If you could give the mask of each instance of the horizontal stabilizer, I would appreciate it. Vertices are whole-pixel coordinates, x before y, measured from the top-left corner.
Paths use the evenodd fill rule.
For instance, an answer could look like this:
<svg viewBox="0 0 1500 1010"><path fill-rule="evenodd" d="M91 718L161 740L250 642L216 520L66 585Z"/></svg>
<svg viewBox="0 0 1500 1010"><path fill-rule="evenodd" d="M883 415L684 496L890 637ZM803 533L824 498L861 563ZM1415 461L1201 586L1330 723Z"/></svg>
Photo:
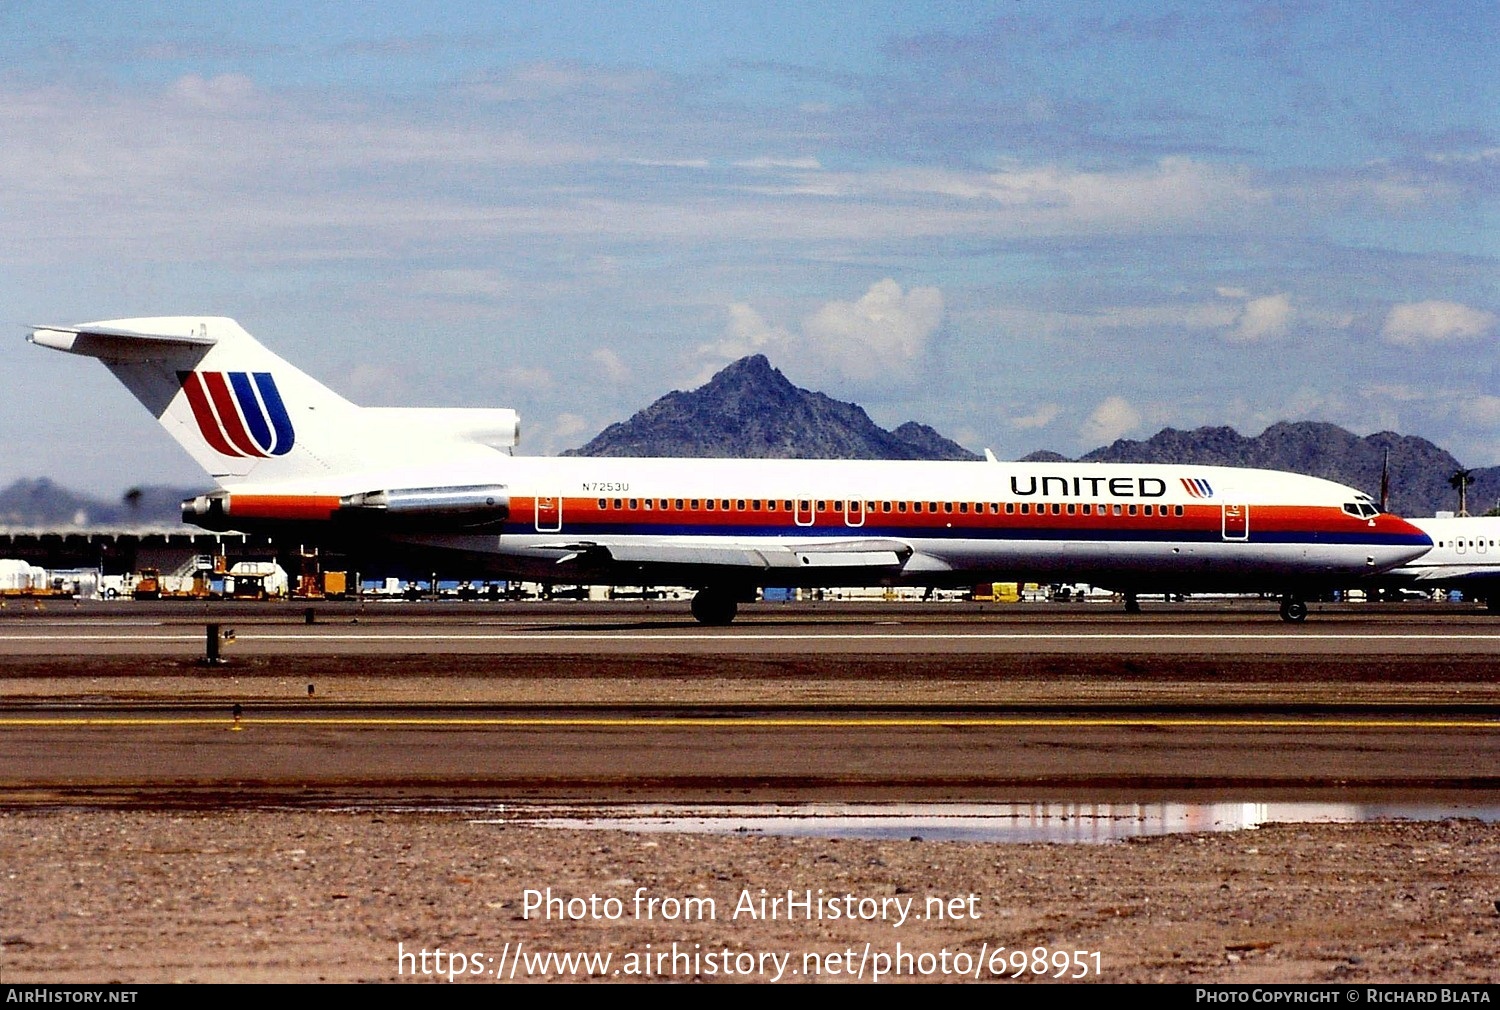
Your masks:
<svg viewBox="0 0 1500 1010"><path fill-rule="evenodd" d="M36 326L28 338L34 344L71 353L103 358L148 357L153 354L185 349L204 349L212 346L218 341L201 327L198 332L168 333L145 332L106 326L87 326Z"/></svg>

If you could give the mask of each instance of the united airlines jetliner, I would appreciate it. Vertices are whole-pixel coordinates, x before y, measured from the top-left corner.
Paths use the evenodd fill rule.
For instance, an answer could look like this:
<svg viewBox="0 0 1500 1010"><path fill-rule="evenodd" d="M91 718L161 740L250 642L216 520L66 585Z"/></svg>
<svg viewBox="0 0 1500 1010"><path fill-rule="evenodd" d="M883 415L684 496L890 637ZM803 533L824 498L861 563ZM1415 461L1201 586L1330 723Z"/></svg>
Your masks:
<svg viewBox="0 0 1500 1010"><path fill-rule="evenodd" d="M909 585L955 587L991 581L1084 582L1120 591L1133 611L1140 592L1254 591L1279 595L1283 620L1305 620L1308 595L1356 583L1425 554L1432 542L1420 529L1375 507L1368 495L1326 480L1276 471L1199 466L1134 464L516 457L519 422L511 409L360 408L280 359L227 318L163 316L34 329L35 344L100 359L214 479L219 490L184 502L184 520L209 529L261 532L347 550L397 551L424 559L425 570L575 584L684 585L697 589L691 611L704 624L728 624L757 587Z"/></svg>

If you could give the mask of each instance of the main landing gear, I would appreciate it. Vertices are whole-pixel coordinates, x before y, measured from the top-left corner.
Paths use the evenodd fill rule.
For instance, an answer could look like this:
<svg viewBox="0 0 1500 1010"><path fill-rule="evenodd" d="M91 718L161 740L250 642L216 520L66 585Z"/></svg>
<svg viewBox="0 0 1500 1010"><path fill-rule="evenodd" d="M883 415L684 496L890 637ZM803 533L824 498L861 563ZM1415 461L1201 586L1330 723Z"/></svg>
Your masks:
<svg viewBox="0 0 1500 1010"><path fill-rule="evenodd" d="M726 626L732 623L737 613L738 598L734 591L718 587L706 587L695 594L691 603L692 614L699 623L710 626Z"/></svg>
<svg viewBox="0 0 1500 1010"><path fill-rule="evenodd" d="M1294 595L1288 594L1281 597L1280 608L1280 615L1282 620L1287 622L1298 623L1305 621L1308 614L1308 607L1305 601Z"/></svg>

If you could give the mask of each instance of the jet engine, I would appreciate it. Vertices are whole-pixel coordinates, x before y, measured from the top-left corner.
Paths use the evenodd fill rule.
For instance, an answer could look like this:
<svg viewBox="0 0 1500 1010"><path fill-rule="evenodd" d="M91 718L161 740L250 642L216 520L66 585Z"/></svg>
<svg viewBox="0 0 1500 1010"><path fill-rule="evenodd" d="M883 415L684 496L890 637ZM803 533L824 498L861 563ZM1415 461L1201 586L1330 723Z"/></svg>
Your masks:
<svg viewBox="0 0 1500 1010"><path fill-rule="evenodd" d="M509 515L509 489L503 485L469 485L438 487L376 490L344 496L339 499L339 517L374 519L405 529L418 528L435 531L457 528L470 528L503 522Z"/></svg>

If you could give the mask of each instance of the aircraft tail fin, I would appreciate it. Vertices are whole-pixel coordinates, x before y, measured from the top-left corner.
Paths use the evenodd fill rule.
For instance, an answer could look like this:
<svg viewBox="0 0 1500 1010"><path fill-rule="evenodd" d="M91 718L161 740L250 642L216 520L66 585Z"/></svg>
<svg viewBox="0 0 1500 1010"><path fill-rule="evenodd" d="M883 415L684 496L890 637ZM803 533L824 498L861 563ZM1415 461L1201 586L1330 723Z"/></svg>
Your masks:
<svg viewBox="0 0 1500 1010"><path fill-rule="evenodd" d="M492 457L508 430L513 437L517 427L514 411L360 408L267 349L231 319L219 317L151 317L34 328L29 340L41 346L100 359L207 473L222 485L317 482L321 478L386 473L443 459L462 461Z"/></svg>

